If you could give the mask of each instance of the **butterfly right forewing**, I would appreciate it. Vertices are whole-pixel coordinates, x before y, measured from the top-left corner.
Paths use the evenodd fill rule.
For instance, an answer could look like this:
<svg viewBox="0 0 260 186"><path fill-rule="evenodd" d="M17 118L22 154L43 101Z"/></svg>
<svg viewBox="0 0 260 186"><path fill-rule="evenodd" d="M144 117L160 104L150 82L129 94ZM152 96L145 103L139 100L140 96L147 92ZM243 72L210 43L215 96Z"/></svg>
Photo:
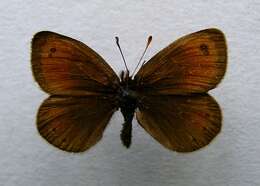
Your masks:
<svg viewBox="0 0 260 186"><path fill-rule="evenodd" d="M193 93L202 93L214 88L218 84L225 74L227 63L227 47L224 34L219 29L208 29L190 34L177 40L151 58L138 72L135 77L138 89L144 92L155 95L177 95Z"/></svg>

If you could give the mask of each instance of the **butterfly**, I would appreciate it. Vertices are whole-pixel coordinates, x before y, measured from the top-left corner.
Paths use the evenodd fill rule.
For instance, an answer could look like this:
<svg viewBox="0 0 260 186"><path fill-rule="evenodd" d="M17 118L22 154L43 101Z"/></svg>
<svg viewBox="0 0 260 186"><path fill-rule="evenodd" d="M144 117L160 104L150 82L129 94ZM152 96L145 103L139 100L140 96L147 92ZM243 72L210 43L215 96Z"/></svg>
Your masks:
<svg viewBox="0 0 260 186"><path fill-rule="evenodd" d="M124 146L130 147L132 134L132 122L135 115L139 124L156 140L165 147L176 152L191 152L206 146L221 131L222 115L219 105L207 92L217 86L225 74L227 63L227 46L224 34L216 28L210 28L186 35L175 41L147 61L143 62L138 72L130 75L117 36L116 42L123 59L126 69L118 76L102 57L82 42L60 34L48 31L43 31L34 35L32 42L31 60L33 75L42 90L50 95L40 106L37 116L37 128L41 136L51 144L65 151L74 152L83 152L96 144L100 139L114 112L120 110L124 119L121 135L121 140ZM143 54L137 66L140 64L148 46L153 38L150 36Z"/></svg>

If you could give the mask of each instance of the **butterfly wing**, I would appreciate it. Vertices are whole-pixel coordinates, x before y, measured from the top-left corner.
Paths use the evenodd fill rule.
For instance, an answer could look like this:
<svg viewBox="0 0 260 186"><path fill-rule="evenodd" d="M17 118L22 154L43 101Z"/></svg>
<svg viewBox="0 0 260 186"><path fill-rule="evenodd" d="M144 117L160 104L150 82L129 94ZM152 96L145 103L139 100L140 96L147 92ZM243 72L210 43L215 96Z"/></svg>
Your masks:
<svg viewBox="0 0 260 186"><path fill-rule="evenodd" d="M103 58L90 48L79 41L73 39L53 32L44 31L36 34L32 41L32 51L31 58L33 74L36 80L44 91L50 94L57 95L96 95L102 93L109 93L114 92L117 88L119 83L119 79L110 66L105 62Z"/></svg>
<svg viewBox="0 0 260 186"><path fill-rule="evenodd" d="M103 96L72 97L64 96L65 97L57 96L51 96L43 102L39 109L37 117L37 127L40 135L53 145L63 150L73 152L81 152L86 150L97 143L101 138L103 132L116 108L115 101L113 97L108 97L104 98Z"/></svg>
<svg viewBox="0 0 260 186"><path fill-rule="evenodd" d="M220 131L222 118L220 108L215 100L207 94L196 94L198 95L184 96L175 95L173 96L145 96L142 100L137 113L137 119L140 125L152 136L160 143L167 148L179 152L189 152L194 151L210 143L210 142Z"/></svg>
<svg viewBox="0 0 260 186"><path fill-rule="evenodd" d="M77 152L81 152L86 150L98 142L101 138L102 134L112 115L117 107L115 99L115 94L119 85L119 79L110 67L97 53L81 42L65 36L56 33L44 31L36 34L32 41L32 54L31 58L33 74L36 80L44 91L52 95L43 102L39 109L37 117L37 128L42 137L55 146L66 151Z"/></svg>
<svg viewBox="0 0 260 186"><path fill-rule="evenodd" d="M214 29L206 29L183 37L174 42L150 59L138 72L135 77L139 91L140 89L147 94L152 94L156 95L160 94L169 95L207 92L209 90L214 88L221 80L226 70L227 60L227 48L224 35L220 30Z"/></svg>
<svg viewBox="0 0 260 186"><path fill-rule="evenodd" d="M137 118L140 125L159 142L166 147L177 152L190 152L198 149L208 144L220 131L222 118L220 109L216 101L205 92L216 87L224 75L226 70L227 58L227 48L225 38L223 33L216 29L207 29L183 37L174 42L153 57L140 69L135 78L139 92L142 96L137 114Z"/></svg>

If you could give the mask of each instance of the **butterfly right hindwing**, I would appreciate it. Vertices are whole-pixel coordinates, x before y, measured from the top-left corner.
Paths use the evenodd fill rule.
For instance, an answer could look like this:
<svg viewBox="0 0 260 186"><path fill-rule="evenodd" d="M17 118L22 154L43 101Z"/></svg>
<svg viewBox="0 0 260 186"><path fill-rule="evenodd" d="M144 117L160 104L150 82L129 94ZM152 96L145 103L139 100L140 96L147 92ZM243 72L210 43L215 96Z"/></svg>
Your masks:
<svg viewBox="0 0 260 186"><path fill-rule="evenodd" d="M160 143L167 148L179 152L190 152L198 149L210 143L213 138L220 132L222 116L221 113L220 108L215 100L207 94L196 94L198 95L184 96L180 96L176 95L172 96L146 96L144 97L137 113L137 119L140 125L152 136Z"/></svg>

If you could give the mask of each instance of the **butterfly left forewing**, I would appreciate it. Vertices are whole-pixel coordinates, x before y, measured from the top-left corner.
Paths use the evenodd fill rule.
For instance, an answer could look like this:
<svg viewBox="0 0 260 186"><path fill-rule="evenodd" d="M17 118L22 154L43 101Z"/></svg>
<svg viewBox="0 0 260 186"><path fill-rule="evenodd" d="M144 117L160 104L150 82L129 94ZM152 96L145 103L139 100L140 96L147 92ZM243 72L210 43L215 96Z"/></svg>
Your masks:
<svg viewBox="0 0 260 186"><path fill-rule="evenodd" d="M138 89L148 94L159 95L176 95L194 93L200 93L205 92L216 87L225 74L227 62L227 48L224 34L219 29L207 29L187 35L177 40L161 51L152 58L143 66L141 68L135 77Z"/></svg>
<svg viewBox="0 0 260 186"><path fill-rule="evenodd" d="M33 75L40 86L47 93L54 95L67 95L71 96L86 95L95 95L105 93L114 93L118 87L119 79L110 66L106 63L104 59L93 50L81 42L63 35L57 33L46 31L38 32L33 38L32 43L32 50L31 59Z"/></svg>
<svg viewBox="0 0 260 186"><path fill-rule="evenodd" d="M46 139L49 143L63 150L71 152L82 152L88 149L92 146L96 144L102 137L103 132L109 121L112 115L117 108L114 97L93 96L81 97L71 97L51 96L43 102L39 109L37 117L37 127L39 132L42 137Z"/></svg>
<svg viewBox="0 0 260 186"><path fill-rule="evenodd" d="M140 125L152 136L160 143L167 148L179 152L191 152L201 148L210 143L220 131L222 118L220 108L215 100L207 94L198 94L200 95L182 96L174 95L176 96L144 96L139 106L139 110L137 113L137 119Z"/></svg>

